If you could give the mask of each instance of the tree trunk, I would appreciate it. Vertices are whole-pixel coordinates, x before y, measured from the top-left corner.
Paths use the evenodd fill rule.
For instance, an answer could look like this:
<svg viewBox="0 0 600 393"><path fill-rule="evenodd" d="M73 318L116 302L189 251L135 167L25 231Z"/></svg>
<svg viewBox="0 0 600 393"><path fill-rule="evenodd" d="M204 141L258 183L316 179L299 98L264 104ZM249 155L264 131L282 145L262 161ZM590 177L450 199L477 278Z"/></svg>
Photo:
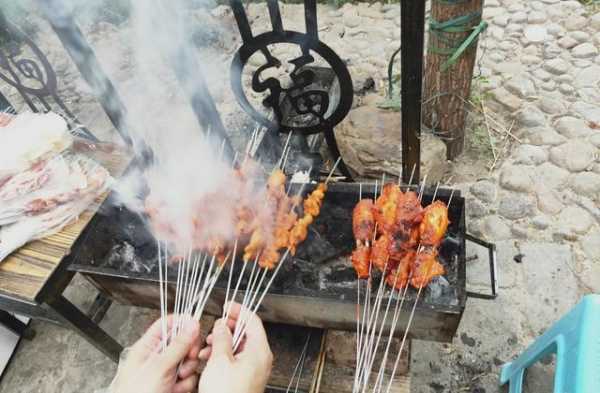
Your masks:
<svg viewBox="0 0 600 393"><path fill-rule="evenodd" d="M425 73L424 108L424 124L433 129L435 133L444 139L447 147L447 159L452 160L462 153L465 139L465 128L466 114L465 101L469 99L477 48L477 41L464 51L455 63L443 72L441 67L451 55L436 53L435 49L447 50L458 46L470 35L472 31L453 33L443 32L441 39L430 31L429 38L429 45ZM483 12L483 0L470 0L453 3L432 0L431 13L432 19L438 22L444 22L476 12ZM473 27L477 26L481 20L481 16L471 19L468 26Z"/></svg>

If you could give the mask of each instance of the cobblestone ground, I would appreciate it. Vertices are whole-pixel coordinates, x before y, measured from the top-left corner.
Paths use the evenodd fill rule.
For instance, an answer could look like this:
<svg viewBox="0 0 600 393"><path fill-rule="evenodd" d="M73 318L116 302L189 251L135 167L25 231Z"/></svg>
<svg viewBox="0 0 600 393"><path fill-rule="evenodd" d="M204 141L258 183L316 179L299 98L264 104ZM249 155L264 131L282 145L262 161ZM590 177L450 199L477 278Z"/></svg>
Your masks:
<svg viewBox="0 0 600 393"><path fill-rule="evenodd" d="M486 80L490 109L508 122L515 121L513 146L491 175L468 167L471 162L462 157L453 168L467 199L469 231L497 243L500 295L496 301L469 300L457 336L452 344L418 342L413 345L413 391L418 393L467 392L498 392L497 379L500 365L520 353L527 345L587 293L600 291L600 164L598 160L600 141L600 14L574 1L545 0L525 2L516 0L487 0L483 17L491 24L480 42L479 70ZM93 391L108 381L115 368L79 337L57 328L36 324L39 337L23 345L0 387L0 392L53 392L58 385L61 392ZM382 95L387 58L399 43L399 6L361 3L336 9L319 5L320 36L349 64L357 95L369 90ZM40 42L60 76L62 97L67 97L85 123L107 135L111 127L51 33L40 35ZM119 29L103 23L88 36L105 68L121 88L125 99L135 99L135 75L126 36L131 33L126 25ZM220 54L211 58L215 65L224 64L238 44L231 15L223 6L210 11L196 11L192 16L200 21L211 21L219 35ZM150 317L146 313L123 306L109 310L107 328L128 343ZM246 121L220 78L210 84L226 123L233 129ZM469 289L485 290L488 275L484 251L470 248L468 254L479 256L467 265ZM552 362L551 358L529 372L527 382L530 392L551 391ZM301 5L283 5L282 12L286 28L303 30ZM263 30L268 18L265 5L251 4L249 15L254 28ZM94 295L79 283L71 296L88 305ZM173 78L163 79L168 89L177 90ZM170 110L183 101L172 100ZM42 361L31 361L36 352ZM285 57L287 49L281 49L278 55Z"/></svg>

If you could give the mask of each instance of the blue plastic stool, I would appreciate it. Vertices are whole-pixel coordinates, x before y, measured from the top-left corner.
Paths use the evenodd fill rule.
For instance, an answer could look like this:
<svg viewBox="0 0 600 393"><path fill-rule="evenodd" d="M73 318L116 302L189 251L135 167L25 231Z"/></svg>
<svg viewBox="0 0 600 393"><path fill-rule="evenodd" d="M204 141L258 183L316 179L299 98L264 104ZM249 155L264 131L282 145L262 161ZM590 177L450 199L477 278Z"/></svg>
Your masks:
<svg viewBox="0 0 600 393"><path fill-rule="evenodd" d="M509 393L522 393L525 369L540 359L552 353L556 353L556 368L554 382L554 393L600 393L600 295L586 295L579 304L541 336L523 353L514 361L505 364L502 368L500 378L500 386L509 382Z"/></svg>

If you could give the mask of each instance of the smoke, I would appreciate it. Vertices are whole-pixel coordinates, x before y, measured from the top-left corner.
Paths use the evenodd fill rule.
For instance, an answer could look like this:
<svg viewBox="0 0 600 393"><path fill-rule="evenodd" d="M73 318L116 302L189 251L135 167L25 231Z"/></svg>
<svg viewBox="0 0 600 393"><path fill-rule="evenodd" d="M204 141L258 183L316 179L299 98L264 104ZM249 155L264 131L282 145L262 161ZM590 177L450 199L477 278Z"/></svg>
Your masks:
<svg viewBox="0 0 600 393"><path fill-rule="evenodd" d="M116 86L127 111L125 125L132 138L135 152L139 155L148 148L152 152L150 160L131 170L114 187L114 199L117 204L139 213L149 213L149 227L157 239L170 241L180 253L194 245L205 244L214 237L231 243L235 237L236 209L242 196L251 205L262 206L265 197L258 190L265 188L241 184L232 169L232 155L222 133L223 129L212 99L207 94L208 86L229 89L227 63L218 64L222 57L214 56L213 49L202 48L192 41L191 31L200 26L190 26L189 12L200 3L148 0L130 2L127 40L125 44L131 51L128 56L132 68L131 77ZM76 9L79 14L83 13L89 17L102 9L97 1L86 2L83 11L81 1L72 0L66 14ZM57 15L58 9L49 5L44 11L51 14L58 23L66 23L65 13ZM102 76L98 74L95 79L102 81ZM98 59L103 65L107 59ZM96 85L102 89L103 81Z"/></svg>

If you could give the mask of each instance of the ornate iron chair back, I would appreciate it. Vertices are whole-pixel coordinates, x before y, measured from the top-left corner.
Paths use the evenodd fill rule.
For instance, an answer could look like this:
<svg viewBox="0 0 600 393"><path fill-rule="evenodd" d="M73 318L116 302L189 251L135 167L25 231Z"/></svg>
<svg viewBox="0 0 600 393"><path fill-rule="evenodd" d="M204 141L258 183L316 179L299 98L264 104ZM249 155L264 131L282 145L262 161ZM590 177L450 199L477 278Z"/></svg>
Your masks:
<svg viewBox="0 0 600 393"><path fill-rule="evenodd" d="M70 111L58 94L58 83L56 73L43 53L33 41L16 26L6 20L0 12L0 28L7 37L11 37L14 43L18 42L22 45L10 44L0 46L0 79L16 90L22 98L25 105L33 112L47 112L52 110L62 115L68 122L69 126L74 134L96 141L98 140L95 135L79 122L75 114ZM0 110L15 113L16 109L0 91Z"/></svg>
<svg viewBox="0 0 600 393"><path fill-rule="evenodd" d="M271 23L273 30L254 36L241 0L231 0L230 3L243 43L234 56L230 71L230 78L233 91L240 106L256 121L268 130L268 134L291 133L307 136L318 133L324 134L331 155L337 160L341 156L334 134L334 127L343 120L352 106L353 96L352 80L346 65L334 51L319 39L317 23L317 9L316 0L304 0L305 33L284 29L278 0L266 0ZM282 62L270 52L269 45L292 44L300 47L301 55L290 61L294 68L290 74L291 85L283 87L281 81L271 76L262 78L265 71L273 67L280 68ZM272 120L250 103L243 86L242 76L249 59L258 51L264 55L265 61L252 75L252 90L258 93L267 92L267 96L261 103L273 112ZM315 62L314 53L328 63L336 78L338 90L334 97L331 91L316 88L314 84L316 77L315 72L305 67ZM282 109L286 105L292 108L295 113L303 116L307 120L300 125L287 122ZM341 159L338 168L351 181L352 176L344 163Z"/></svg>

